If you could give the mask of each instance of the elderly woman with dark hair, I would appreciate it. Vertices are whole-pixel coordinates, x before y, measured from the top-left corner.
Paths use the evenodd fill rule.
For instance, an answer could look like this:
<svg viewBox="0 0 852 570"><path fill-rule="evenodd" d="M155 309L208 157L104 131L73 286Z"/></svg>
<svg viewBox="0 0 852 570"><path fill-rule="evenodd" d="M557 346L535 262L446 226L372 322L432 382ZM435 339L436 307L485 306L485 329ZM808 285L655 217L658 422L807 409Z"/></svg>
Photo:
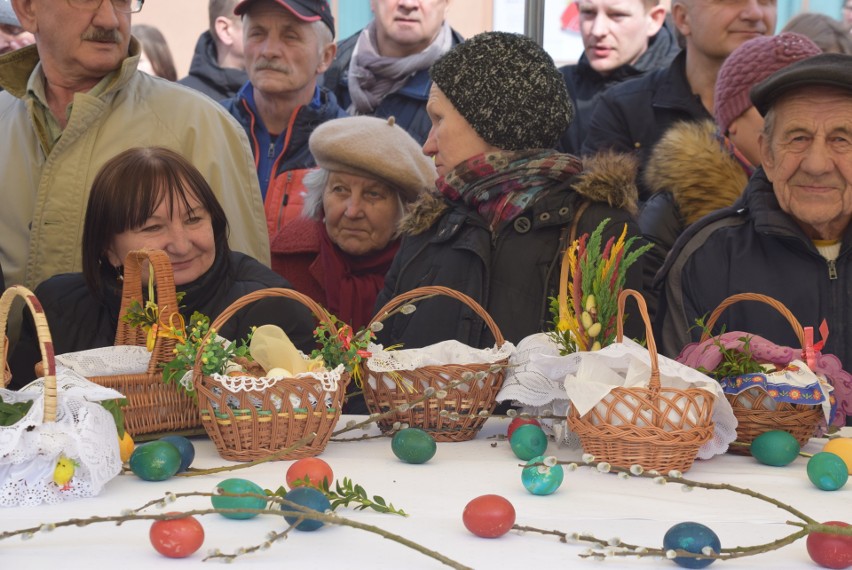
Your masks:
<svg viewBox="0 0 852 570"><path fill-rule="evenodd" d="M310 149L319 167L304 178L307 193L304 199L303 216L286 224L271 241L272 268L293 283L294 288L313 298L342 320L357 329L365 325L373 315L373 305L399 245L399 221L417 199L433 187L437 176L433 162L423 154L417 142L391 119L360 116L331 120L316 128L309 139Z"/></svg>
<svg viewBox="0 0 852 570"><path fill-rule="evenodd" d="M89 198L84 225L82 256L83 272L54 276L38 286L35 292L45 310L56 354L109 346L114 343L121 301L123 261L129 251L145 248L164 250L171 262L177 291L185 293L179 310L186 320L196 310L213 320L236 299L250 292L269 287L289 287L289 283L253 258L230 250L227 242L228 224L224 211L201 173L179 154L164 147L130 148L106 162L95 178ZM285 330L296 346L307 352L313 348L314 319L303 305L287 299L272 298L259 301L238 312L218 332L228 339L244 338L254 325L276 324ZM40 360L39 347L31 319L27 319L10 360L13 375L12 386L18 388L34 377L34 364Z"/></svg>
<svg viewBox="0 0 852 570"><path fill-rule="evenodd" d="M548 297L556 295L562 254L573 237L593 232L604 219L609 219L602 238L617 237L626 229L628 235L639 234L631 215L636 209L635 165L629 158L607 155L586 161L552 150L573 116L572 106L561 76L549 55L529 37L501 32L485 32L455 47L434 64L430 71L433 83L426 108L433 125L422 150L436 161L438 197L422 200L406 220L404 238L377 302L377 306L400 294L424 285L441 285L463 292L476 300L491 314L506 339L517 344L523 337L549 329ZM406 348L417 348L452 338L474 347L493 346L494 340L488 328L467 306L442 296L422 301L413 315L396 314L385 321L380 340L386 344L403 343ZM641 288L641 261L628 271L627 287Z"/></svg>

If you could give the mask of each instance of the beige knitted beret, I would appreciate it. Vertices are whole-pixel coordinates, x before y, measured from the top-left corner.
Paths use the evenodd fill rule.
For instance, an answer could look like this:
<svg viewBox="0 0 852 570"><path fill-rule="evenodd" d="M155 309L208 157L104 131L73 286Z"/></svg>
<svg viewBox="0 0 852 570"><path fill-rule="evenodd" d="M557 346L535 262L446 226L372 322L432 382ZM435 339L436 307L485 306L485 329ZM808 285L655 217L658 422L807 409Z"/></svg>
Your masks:
<svg viewBox="0 0 852 570"><path fill-rule="evenodd" d="M328 121L317 127L310 136L309 147L318 166L332 172L343 172L381 180L399 192L404 201L413 202L424 192L434 188L437 175L433 160L423 154L421 147L405 130L395 124L394 118L385 119L368 116L340 118Z"/></svg>

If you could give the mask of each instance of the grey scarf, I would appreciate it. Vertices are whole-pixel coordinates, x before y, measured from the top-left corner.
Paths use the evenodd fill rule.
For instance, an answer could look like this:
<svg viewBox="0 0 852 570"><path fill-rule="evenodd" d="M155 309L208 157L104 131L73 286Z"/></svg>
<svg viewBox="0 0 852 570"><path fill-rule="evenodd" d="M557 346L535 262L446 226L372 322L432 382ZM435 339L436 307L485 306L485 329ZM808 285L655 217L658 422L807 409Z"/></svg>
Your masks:
<svg viewBox="0 0 852 570"><path fill-rule="evenodd" d="M385 96L400 89L414 73L429 67L452 47L452 34L449 24L445 22L434 40L425 50L407 57L397 58L381 56L377 50L375 19L359 35L349 66L349 89L353 104L347 110L351 114L371 114Z"/></svg>

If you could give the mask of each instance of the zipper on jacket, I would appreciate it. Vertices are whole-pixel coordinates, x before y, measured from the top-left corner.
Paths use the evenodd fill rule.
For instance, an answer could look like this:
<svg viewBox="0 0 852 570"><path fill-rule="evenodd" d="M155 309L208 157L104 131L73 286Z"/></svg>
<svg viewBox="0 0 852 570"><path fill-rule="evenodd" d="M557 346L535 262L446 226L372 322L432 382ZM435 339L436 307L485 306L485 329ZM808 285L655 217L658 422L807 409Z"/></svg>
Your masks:
<svg viewBox="0 0 852 570"><path fill-rule="evenodd" d="M279 208L277 221L276 224L276 228L280 229L282 225L282 218L284 214L285 207L287 206L289 199L290 186L292 179L292 171L287 171L287 180L284 186L284 194L282 199L282 203Z"/></svg>
<svg viewBox="0 0 852 570"><path fill-rule="evenodd" d="M838 276L836 265L836 260L832 259L828 259L827 261L829 277L830 280L837 280Z"/></svg>
<svg viewBox="0 0 852 570"><path fill-rule="evenodd" d="M275 142L271 141L269 145L267 156L267 158L271 160L275 157Z"/></svg>

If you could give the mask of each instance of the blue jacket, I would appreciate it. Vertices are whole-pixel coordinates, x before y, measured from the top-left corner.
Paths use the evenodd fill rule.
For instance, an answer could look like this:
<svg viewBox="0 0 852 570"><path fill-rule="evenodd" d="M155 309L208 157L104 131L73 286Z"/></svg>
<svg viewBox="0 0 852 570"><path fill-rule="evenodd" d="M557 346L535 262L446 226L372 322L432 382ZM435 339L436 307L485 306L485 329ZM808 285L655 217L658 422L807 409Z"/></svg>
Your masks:
<svg viewBox="0 0 852 570"><path fill-rule="evenodd" d="M431 122L425 109L432 82L427 68L414 74L401 89L386 96L381 102L372 116L383 118L394 116L397 123L422 145L425 141L431 128ZM352 102L348 84L348 72L352 56L360 31L338 43L338 50L334 61L324 75L324 86L333 92L343 109L348 109ZM463 41L462 36L453 30L453 47Z"/></svg>
<svg viewBox="0 0 852 570"><path fill-rule="evenodd" d="M305 173L316 166L308 145L309 136L318 125L329 120L346 116L333 94L324 88L317 87L312 102L308 105L297 108L291 115L287 130L273 137L262 122L254 102L253 85L248 81L233 98L221 102L245 129L252 149L263 198L267 224L270 237L286 222L302 214L303 190L302 179Z"/></svg>

